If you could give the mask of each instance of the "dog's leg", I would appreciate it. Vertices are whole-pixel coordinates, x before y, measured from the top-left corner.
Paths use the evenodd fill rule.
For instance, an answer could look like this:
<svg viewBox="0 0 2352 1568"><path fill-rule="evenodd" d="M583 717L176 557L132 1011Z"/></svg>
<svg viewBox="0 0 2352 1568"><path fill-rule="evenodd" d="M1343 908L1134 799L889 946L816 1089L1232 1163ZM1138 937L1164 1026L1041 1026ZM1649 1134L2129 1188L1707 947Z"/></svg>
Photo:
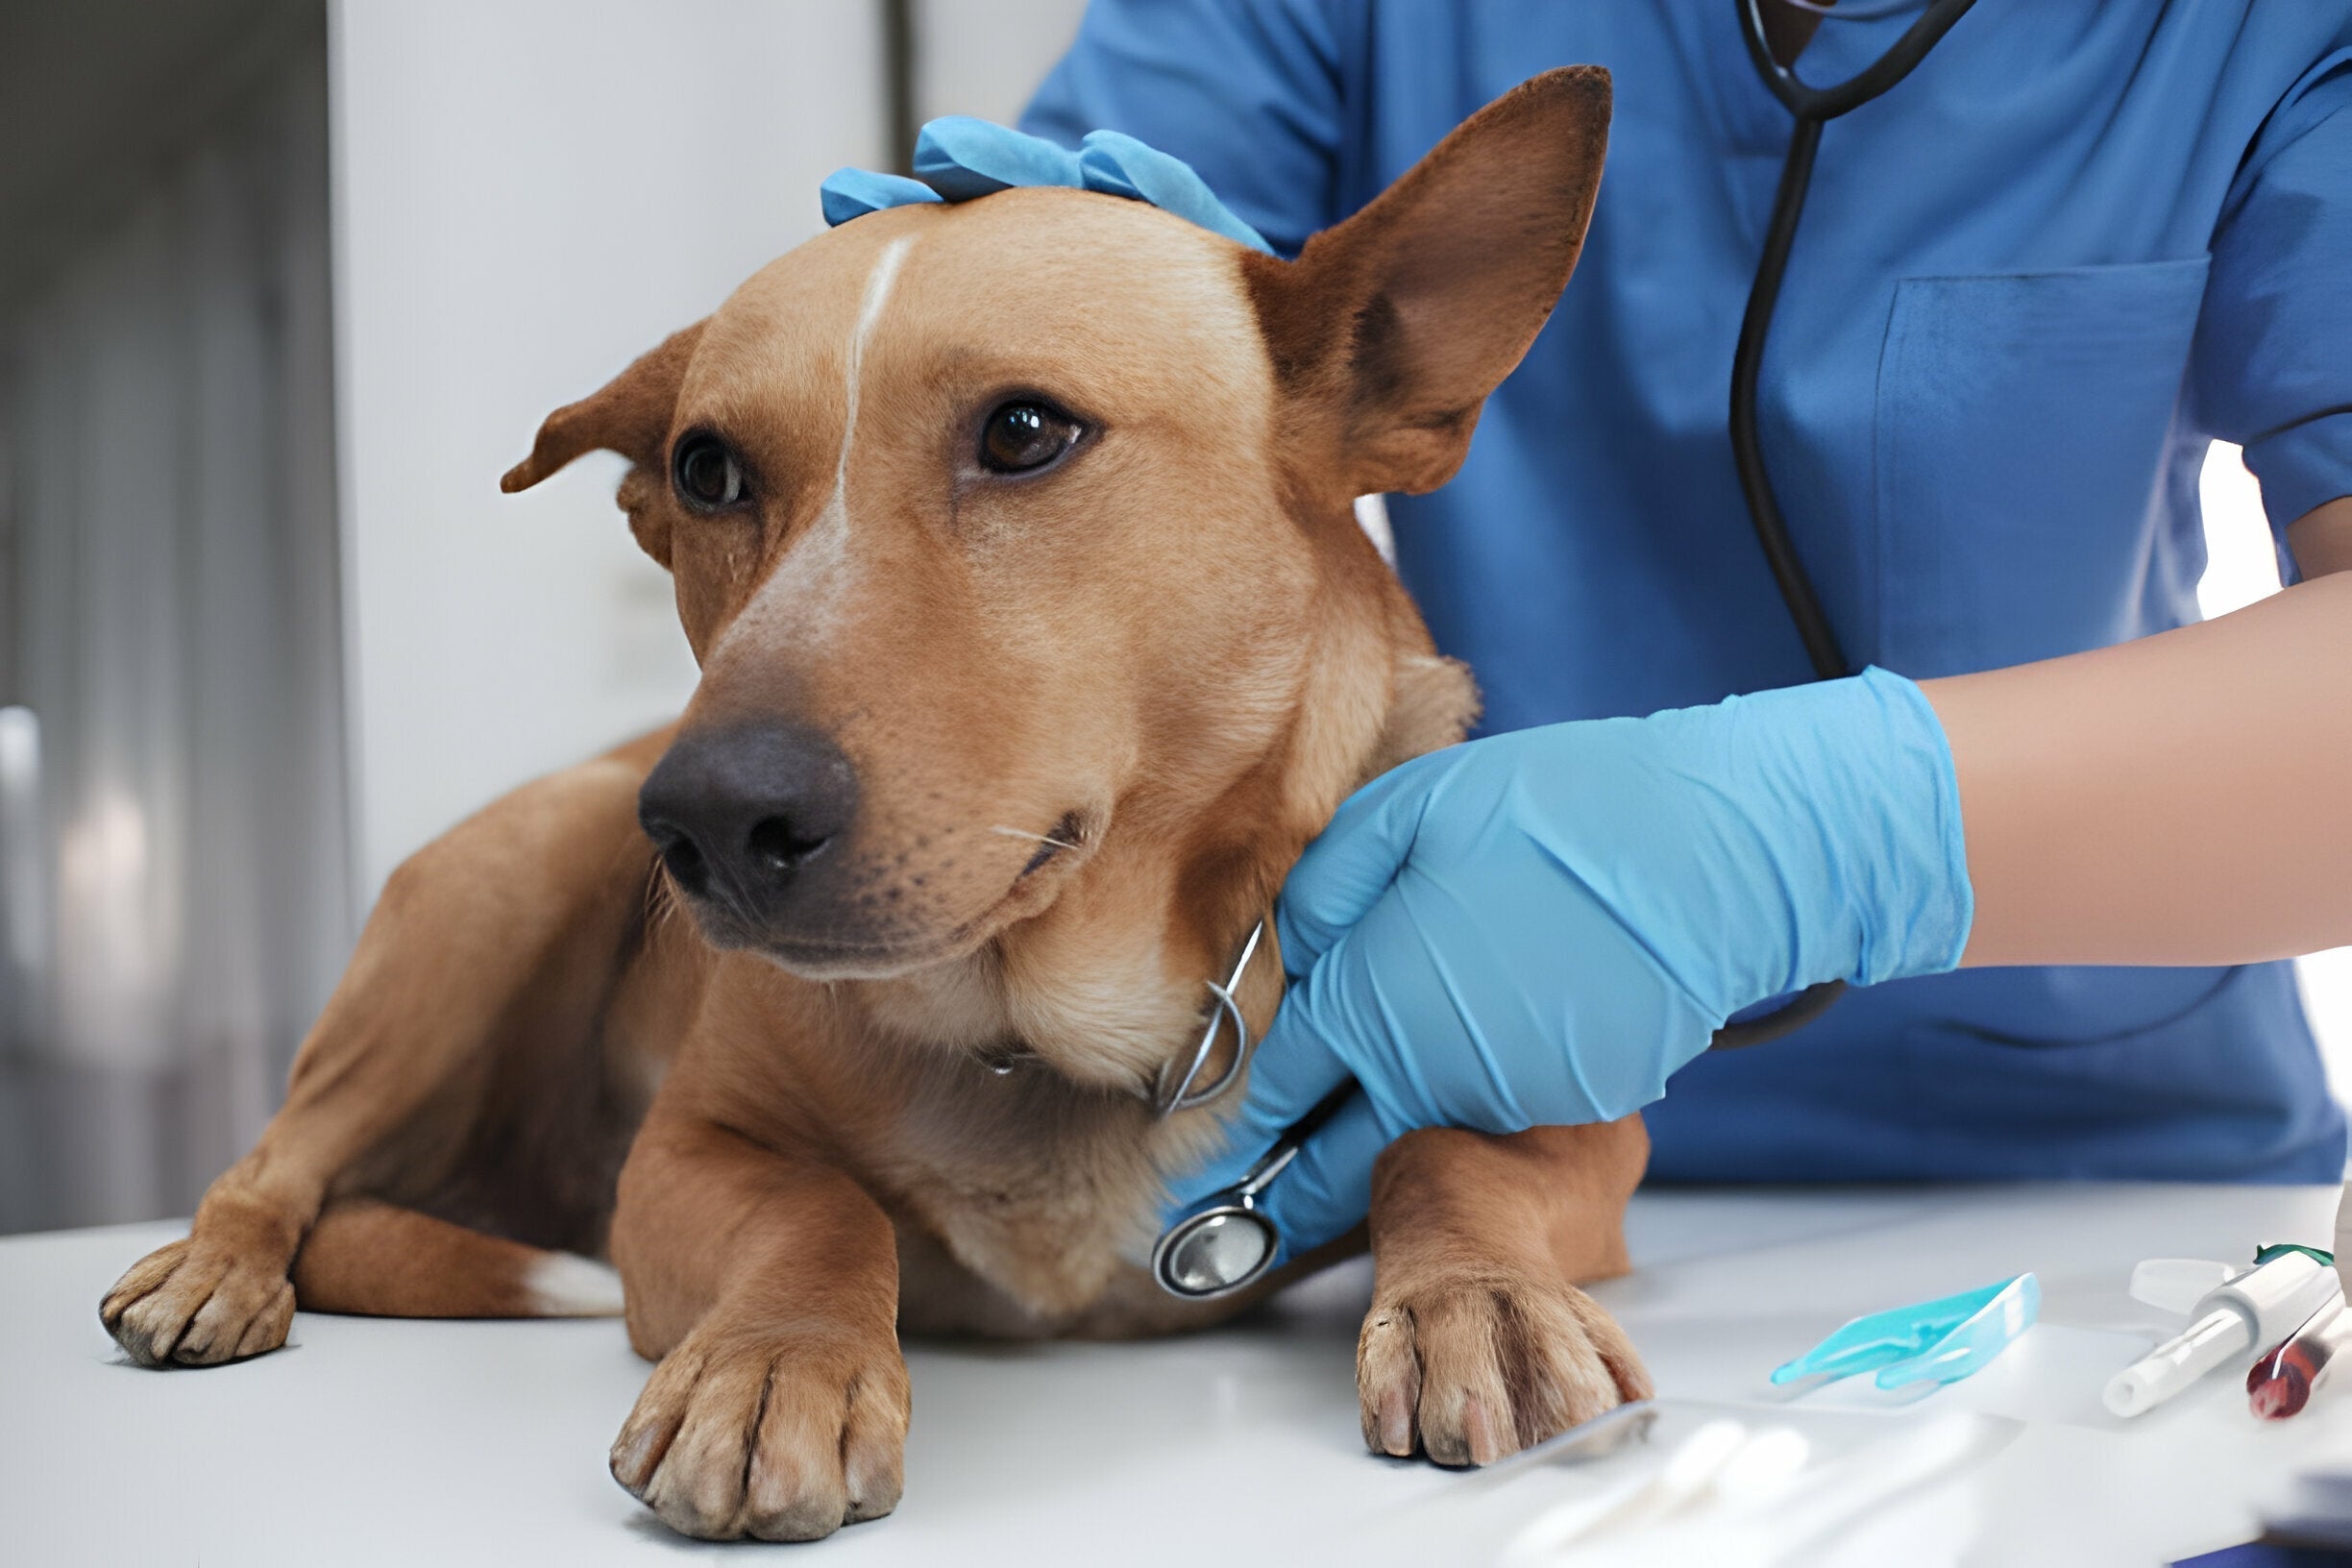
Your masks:
<svg viewBox="0 0 2352 1568"><path fill-rule="evenodd" d="M1419 1450L1443 1465L1489 1463L1651 1390L1647 1375L1621 1329L1573 1282L1613 1277L1629 1269L1622 1233L1625 1207L1645 1167L1648 1146L1638 1116L1615 1123L1537 1129L1507 1138L1434 1128L1410 1133L1384 1151L1375 1169L1369 1226L1376 1271L1375 1296L1360 1337L1358 1368L1362 1431L1373 1452L1405 1456Z"/></svg>
<svg viewBox="0 0 2352 1568"><path fill-rule="evenodd" d="M910 1391L895 1331L897 1270L893 1223L846 1174L776 1152L732 1131L666 1110L658 1099L624 1169L611 1246L625 1282L630 1337L642 1355L661 1360L611 1449L613 1476L675 1530L703 1538L810 1539L891 1511L899 1498Z"/></svg>
<svg viewBox="0 0 2352 1568"><path fill-rule="evenodd" d="M484 1318L619 1316L623 1309L618 1274L605 1265L574 1254L545 1249L465 1227L411 1209L362 1198L341 1198L329 1202L301 1247L291 1271L298 1303L306 1311L382 1316Z"/></svg>
<svg viewBox="0 0 2352 1568"><path fill-rule="evenodd" d="M486 1057L519 1026L515 1012L544 975L617 959L617 930L635 916L632 899L643 896L647 851L635 821L634 796L665 734L518 790L422 850L396 872L367 923L351 964L296 1059L286 1100L251 1151L214 1182L200 1203L190 1237L159 1249L130 1269L101 1303L102 1322L134 1360L148 1366L214 1364L269 1351L283 1343L297 1300L287 1271L340 1177L468 1072L486 1082Z"/></svg>

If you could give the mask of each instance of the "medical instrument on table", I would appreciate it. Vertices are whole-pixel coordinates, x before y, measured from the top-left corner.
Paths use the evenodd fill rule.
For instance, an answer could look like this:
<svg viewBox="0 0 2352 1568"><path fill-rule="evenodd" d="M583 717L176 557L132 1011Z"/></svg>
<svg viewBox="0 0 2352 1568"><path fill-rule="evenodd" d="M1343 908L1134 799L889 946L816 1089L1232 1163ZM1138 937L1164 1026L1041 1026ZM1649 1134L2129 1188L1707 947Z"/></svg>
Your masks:
<svg viewBox="0 0 2352 1568"><path fill-rule="evenodd" d="M2339 1354L2352 1341L2352 1315L2340 1294L2321 1306L2283 1343L2254 1363L2245 1382L2252 1414L2265 1419L2283 1419L2299 1413L2325 1380Z"/></svg>
<svg viewBox="0 0 2352 1568"><path fill-rule="evenodd" d="M1505 1476L1525 1468L1579 1463L1606 1457L1647 1440L1660 1414L1655 1398L1627 1402L1482 1469L1487 1478Z"/></svg>
<svg viewBox="0 0 2352 1568"><path fill-rule="evenodd" d="M2129 1285L2129 1293L2136 1302L2186 1316L2208 1295L2244 1271L2244 1267L2217 1261L2175 1258L2144 1259L2135 1266Z"/></svg>
<svg viewBox="0 0 2352 1568"><path fill-rule="evenodd" d="M2191 1327L2115 1376L2104 1391L2105 1407L2117 1416L2135 1417L2178 1394L2232 1356L2284 1338L2331 1299L2340 1300L2340 1289L2328 1254L2295 1246L2266 1247L2257 1254L2255 1265L2210 1291L2193 1307Z"/></svg>
<svg viewBox="0 0 2352 1568"><path fill-rule="evenodd" d="M1886 1390L1924 1381L1947 1384L1971 1376L1992 1360L2037 1320L2041 1292L2037 1276L2029 1272L1984 1287L1855 1318L1771 1374L1774 1385L1823 1373L1834 1379L1875 1369L1874 1385Z"/></svg>
<svg viewBox="0 0 2352 1568"><path fill-rule="evenodd" d="M2332 1257L2340 1282L2345 1282L2347 1295L2352 1297L2352 1182L2346 1182L2338 1211Z"/></svg>
<svg viewBox="0 0 2352 1568"><path fill-rule="evenodd" d="M1753 1432L1737 1420L1710 1420L1678 1446L1653 1477L1595 1512L1588 1502L1580 1501L1551 1509L1523 1528L1505 1550L1505 1564L1547 1559L1566 1547L1617 1532L1672 1521L1717 1502L1737 1509L1767 1503L1786 1490L1811 1458L1811 1445L1802 1434L1785 1425Z"/></svg>
<svg viewBox="0 0 2352 1568"><path fill-rule="evenodd" d="M1951 1412L1928 1420L1870 1418L1868 1434L1855 1441L1852 1432L1821 1433L1799 1424L1747 1433L1743 1416L1710 1421L1676 1445L1667 1458L1641 1478L1603 1493L1587 1489L1538 1511L1517 1530L1499 1556L1500 1568L1548 1568L1552 1564L1807 1564L1821 1560L1823 1544L1899 1496L1908 1501L1996 1451L2015 1433L2015 1426L1972 1412Z"/></svg>

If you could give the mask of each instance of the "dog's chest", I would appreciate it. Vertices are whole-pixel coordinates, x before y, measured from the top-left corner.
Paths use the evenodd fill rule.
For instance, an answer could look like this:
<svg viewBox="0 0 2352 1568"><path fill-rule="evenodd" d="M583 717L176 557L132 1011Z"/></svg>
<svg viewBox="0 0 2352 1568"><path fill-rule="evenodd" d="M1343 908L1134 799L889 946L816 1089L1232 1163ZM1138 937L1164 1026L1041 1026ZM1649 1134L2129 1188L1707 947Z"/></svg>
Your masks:
<svg viewBox="0 0 2352 1568"><path fill-rule="evenodd" d="M1108 1298L1127 1303L1155 1236L1165 1190L1153 1156L1166 1131L1151 1108L1122 1096L1073 1088L1033 1064L1001 1075L979 1071L985 1082L934 1079L910 1106L878 1173L899 1233L902 1321L915 1332L956 1332L1026 1336L1079 1332Z"/></svg>

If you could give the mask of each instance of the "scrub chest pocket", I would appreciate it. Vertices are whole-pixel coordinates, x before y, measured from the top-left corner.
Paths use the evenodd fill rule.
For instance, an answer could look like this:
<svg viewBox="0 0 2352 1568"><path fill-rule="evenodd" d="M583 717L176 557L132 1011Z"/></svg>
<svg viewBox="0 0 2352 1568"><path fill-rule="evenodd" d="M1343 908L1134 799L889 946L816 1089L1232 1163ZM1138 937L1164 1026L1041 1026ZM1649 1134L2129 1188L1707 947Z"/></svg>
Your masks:
<svg viewBox="0 0 2352 1568"><path fill-rule="evenodd" d="M2180 393L2210 262L2196 258L2019 274L1908 279L1898 282L1880 361L1874 424L1880 571L1878 662L1919 680L2024 662L2104 646L2153 628L2147 622L2148 511L2164 480Z"/></svg>

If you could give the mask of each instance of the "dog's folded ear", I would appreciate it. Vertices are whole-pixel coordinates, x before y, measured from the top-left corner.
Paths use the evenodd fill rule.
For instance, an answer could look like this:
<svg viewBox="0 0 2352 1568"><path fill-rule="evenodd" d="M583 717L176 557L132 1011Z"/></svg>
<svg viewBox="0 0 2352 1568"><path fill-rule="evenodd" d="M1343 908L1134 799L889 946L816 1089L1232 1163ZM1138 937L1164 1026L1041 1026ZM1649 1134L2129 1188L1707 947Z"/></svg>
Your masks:
<svg viewBox="0 0 2352 1568"><path fill-rule="evenodd" d="M597 393L550 413L539 429L530 454L502 477L501 489L510 494L532 487L588 452L611 449L641 467L655 464L669 432L677 397L704 324L698 323L673 334L636 360Z"/></svg>
<svg viewBox="0 0 2352 1568"><path fill-rule="evenodd" d="M1292 434L1333 464L1338 493L1423 492L1446 481L1463 461L1482 401L1521 360L1557 300L1579 257L1600 181L1611 105L1610 77L1603 67L1559 68L1532 78L1478 111L1362 210L1311 240L1294 263L1249 254L1243 266L1284 395L1297 419Z"/></svg>

